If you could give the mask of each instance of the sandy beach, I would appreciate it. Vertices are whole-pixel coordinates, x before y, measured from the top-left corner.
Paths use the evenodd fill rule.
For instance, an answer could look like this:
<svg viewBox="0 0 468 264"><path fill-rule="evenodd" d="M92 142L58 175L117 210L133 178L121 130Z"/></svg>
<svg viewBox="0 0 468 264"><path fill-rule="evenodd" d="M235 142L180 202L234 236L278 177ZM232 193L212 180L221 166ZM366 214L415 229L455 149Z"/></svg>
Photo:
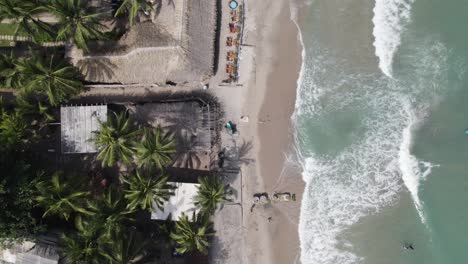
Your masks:
<svg viewBox="0 0 468 264"><path fill-rule="evenodd" d="M301 59L300 53L301 49L297 36L297 28L290 18L290 9L288 0L281 1L249 1L251 12L256 14L256 30L250 34L256 34L255 65L255 73L249 85L243 109L249 109L251 121L248 128L253 144L253 154L255 161L252 166L246 166L245 171L244 206L245 230L247 263L299 263L300 251L298 233L300 202L304 186L298 169L286 161L287 157L293 154L293 131L291 125L291 116L294 110L297 79L299 74ZM255 207L253 212L249 212L253 193L264 192L272 193L276 191L296 193L297 197L296 202Z"/></svg>
<svg viewBox="0 0 468 264"><path fill-rule="evenodd" d="M253 217L262 228L271 242L271 263L298 263L300 255L298 232L298 226L300 207L300 202L303 190L303 184L299 170L285 160L289 155L293 155L293 131L291 125L291 116L294 110L297 81L299 74L301 60L300 53L300 47L297 36L297 28L290 19L290 9L288 1L280 1L272 6L264 7L260 6L258 10L267 10L279 8L281 12L275 17L270 15L266 12L261 12L257 20L258 30L260 34L258 53L257 78L256 86L261 88L265 91L262 105L258 116L259 122L257 130L260 143L257 159L265 192L287 192L296 193L298 202L286 204L280 204L258 209ZM265 219L265 215L272 218L269 222ZM256 263L264 263L260 258ZM250 238L254 237L254 232Z"/></svg>

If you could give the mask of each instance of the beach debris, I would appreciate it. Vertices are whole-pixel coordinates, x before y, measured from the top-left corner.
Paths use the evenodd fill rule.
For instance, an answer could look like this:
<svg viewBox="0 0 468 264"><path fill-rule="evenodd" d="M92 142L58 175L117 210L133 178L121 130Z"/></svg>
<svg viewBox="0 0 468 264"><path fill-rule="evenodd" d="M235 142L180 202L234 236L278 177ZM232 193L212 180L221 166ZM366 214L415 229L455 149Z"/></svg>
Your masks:
<svg viewBox="0 0 468 264"><path fill-rule="evenodd" d="M237 125L231 121L228 121L225 126L226 129L231 130L232 134L236 134L237 132Z"/></svg>
<svg viewBox="0 0 468 264"><path fill-rule="evenodd" d="M249 121L249 117L244 115L240 117L240 121L246 123L250 122Z"/></svg>
<svg viewBox="0 0 468 264"><path fill-rule="evenodd" d="M270 203L271 200L270 199L268 195L268 193L256 193L255 195L254 193L253 202L255 204L265 204Z"/></svg>
<svg viewBox="0 0 468 264"><path fill-rule="evenodd" d="M287 202L296 201L296 197L295 194L291 194L290 192L283 192L279 193L275 192L273 195L273 199L271 199L275 202Z"/></svg>
<svg viewBox="0 0 468 264"><path fill-rule="evenodd" d="M258 204L262 205L267 204L273 202L289 202L296 201L296 195L289 192L274 192L271 199L269 194L265 192L262 193L257 193L253 195L253 204Z"/></svg>

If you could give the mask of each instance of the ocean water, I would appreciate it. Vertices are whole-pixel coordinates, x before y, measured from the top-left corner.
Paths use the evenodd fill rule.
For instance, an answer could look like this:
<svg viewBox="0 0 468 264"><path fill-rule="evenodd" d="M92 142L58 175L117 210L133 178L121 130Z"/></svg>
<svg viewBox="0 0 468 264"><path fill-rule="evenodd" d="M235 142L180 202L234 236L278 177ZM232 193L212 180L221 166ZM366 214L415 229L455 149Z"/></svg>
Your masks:
<svg viewBox="0 0 468 264"><path fill-rule="evenodd" d="M309 0L294 2L292 15L300 29L303 46L303 63L298 86L296 110L292 118L296 127L296 143L306 185L303 197L299 230L301 245L301 263L324 263L328 264L357 263L384 264L388 263L445 264L468 263L468 136L463 133L468 126L468 35L465 28L468 23L468 0ZM411 243L415 249L410 251L401 248L406 243Z"/></svg>

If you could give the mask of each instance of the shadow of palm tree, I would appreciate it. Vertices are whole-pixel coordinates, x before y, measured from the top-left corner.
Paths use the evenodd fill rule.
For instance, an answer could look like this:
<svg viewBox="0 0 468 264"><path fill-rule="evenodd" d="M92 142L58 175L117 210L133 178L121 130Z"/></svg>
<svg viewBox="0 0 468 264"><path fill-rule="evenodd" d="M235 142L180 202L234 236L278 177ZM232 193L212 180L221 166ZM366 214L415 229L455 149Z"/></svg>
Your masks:
<svg viewBox="0 0 468 264"><path fill-rule="evenodd" d="M164 128L170 131L179 131L178 134L183 133L187 133L194 134L198 128L200 128L202 123L197 112L194 111L194 106L191 104L183 104L179 110L180 111L178 115L170 115L165 118L167 124ZM181 135L179 136L185 137L185 135Z"/></svg>
<svg viewBox="0 0 468 264"><path fill-rule="evenodd" d="M168 0L168 5L173 5L171 6L175 8L175 5L174 0Z"/></svg>
<svg viewBox="0 0 468 264"><path fill-rule="evenodd" d="M253 162L254 160L255 159L248 158L248 155L251 150L252 150L253 146L252 142L246 142L244 139L243 141L239 147L237 147L237 161L238 163L247 165Z"/></svg>
<svg viewBox="0 0 468 264"><path fill-rule="evenodd" d="M189 132L184 130L177 130L180 131L176 135L176 140L177 144L175 157L172 166L181 168L194 169L199 169L202 163L200 158L198 152L194 150L196 147L196 136Z"/></svg>
<svg viewBox="0 0 468 264"><path fill-rule="evenodd" d="M77 66L80 71L87 79L92 80L101 80L110 79L114 74L114 70L116 67L116 65L112 63L109 59L105 58L100 58L98 59L86 59L80 60L77 64Z"/></svg>

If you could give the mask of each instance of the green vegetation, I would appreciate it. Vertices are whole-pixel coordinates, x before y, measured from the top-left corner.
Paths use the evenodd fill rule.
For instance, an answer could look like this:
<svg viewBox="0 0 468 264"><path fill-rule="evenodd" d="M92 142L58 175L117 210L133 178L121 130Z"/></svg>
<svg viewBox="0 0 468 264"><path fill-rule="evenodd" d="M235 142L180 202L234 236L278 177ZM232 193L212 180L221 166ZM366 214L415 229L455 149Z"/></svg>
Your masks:
<svg viewBox="0 0 468 264"><path fill-rule="evenodd" d="M108 29L101 21L108 17L108 12L104 11L99 11L89 6L87 0L52 0L50 5L47 6L47 10L56 16L59 20L57 34L57 40L67 41L71 39L78 48L88 51L87 41L99 39L104 39L104 31Z"/></svg>
<svg viewBox="0 0 468 264"><path fill-rule="evenodd" d="M50 25L34 17L37 14L44 11L43 4L42 2L34 0L0 0L0 20L9 20L11 24L15 26L12 35L16 36L19 34L24 34L32 37L33 41L37 43L52 40L53 34L53 27Z"/></svg>
<svg viewBox="0 0 468 264"><path fill-rule="evenodd" d="M78 48L88 51L88 41L95 40L105 40L114 34L108 34L110 30L106 25L115 24L111 15L112 9L106 5L99 8L92 6L88 0L0 0L0 21L5 20L0 25L0 35L23 36L30 36L33 42L38 44L46 42L59 41L63 41L74 43ZM114 17L127 15L129 25L133 25L135 18L140 11L148 11L152 10L152 6L147 0L122 0L117 3L118 6L114 12ZM9 41L1 41L1 46L9 46ZM58 22L52 22L56 19Z"/></svg>
<svg viewBox="0 0 468 264"><path fill-rule="evenodd" d="M146 12L152 10L152 7L147 0L120 0L120 2L119 6L114 15L116 17L122 15L127 15L129 19L130 25L134 25L134 20L137 15L139 10L143 10Z"/></svg>
<svg viewBox="0 0 468 264"><path fill-rule="evenodd" d="M174 231L169 235L177 244L176 250L180 253L192 252L198 250L198 251L206 254L209 246L209 238L215 234L212 230L212 225L208 219L205 215L193 216L195 221L191 222L187 216L183 214L176 223Z"/></svg>
<svg viewBox="0 0 468 264"><path fill-rule="evenodd" d="M230 202L233 200L228 197L233 194L232 193L231 189L227 186L224 185L218 177L210 177L206 176L198 179L200 185L198 188L198 192L194 199L195 201L195 205L200 208L203 213L210 214L214 214L219 204L225 202Z"/></svg>
<svg viewBox="0 0 468 264"><path fill-rule="evenodd" d="M84 190L79 176L72 179L74 180L66 179L63 172L56 172L48 179L40 182L36 185L39 195L35 198L39 206L43 207L45 211L42 217L46 217L52 214L64 218L65 220L69 220L73 213L81 213L86 214L88 213L84 206L86 199L90 194ZM79 179L77 182L75 178Z"/></svg>
<svg viewBox="0 0 468 264"><path fill-rule="evenodd" d="M18 86L20 86L27 91L32 92L30 91L45 95L52 106L56 106L63 102L67 101L68 98L79 93L83 89L83 85L75 68L62 59L57 58L53 55L49 57L45 58L36 53L32 53L31 57L25 58L19 58L14 64L15 75L19 76Z"/></svg>
<svg viewBox="0 0 468 264"><path fill-rule="evenodd" d="M125 112L123 112L118 115L113 112L109 116L108 121L101 124L100 130L95 132L96 137L95 142L99 149L97 159L101 160L103 168L105 166L111 167L116 164L117 161L121 161L125 164L130 164L133 158L135 151L133 147L136 139L137 128L133 126L131 120L127 117Z"/></svg>
<svg viewBox="0 0 468 264"><path fill-rule="evenodd" d="M148 212L156 208L163 210L166 203L174 193L175 186L168 183L167 167L174 163L176 144L173 136L159 127L152 127L131 119L126 111L112 112L94 133L94 143L98 149L98 154L90 154L69 163L55 152L59 130L56 123L59 107L84 90L84 80L75 67L68 63L61 50L32 45L21 52L0 55L0 87L11 91L13 95L6 103L0 102L0 200L0 249L18 242L35 239L44 234L60 233L58 246L62 263L102 263L106 264L143 263L154 260L156 252L162 249L170 252L174 244L181 253L196 251L207 253L210 240L214 233L209 217L221 202L229 201L227 188L219 182L202 178L196 205L201 208L201 213L193 216L195 221L191 223L184 214L174 226L167 221L149 222ZM31 37L36 44L53 41L66 41L86 51L91 47L87 41L105 39L109 29L105 26L114 23L110 10L93 8L87 0L0 0L0 19L8 22L0 25L0 34ZM140 10L151 10L151 5L142 0L122 0L119 4L114 16L127 15L131 25ZM58 23L49 23L51 13Z"/></svg>
<svg viewBox="0 0 468 264"><path fill-rule="evenodd" d="M138 143L136 148L137 156L137 160L140 167L150 168L154 166L155 167L160 170L167 166L172 160L171 155L176 152L175 145L175 141L173 136L163 133L162 129L158 126L154 131L148 128L144 129L144 134L142 140Z"/></svg>
<svg viewBox="0 0 468 264"><path fill-rule="evenodd" d="M129 201L127 208L131 210L134 210L138 208L150 211L155 206L162 210L164 206L164 202L168 201L173 192L174 187L168 184L167 183L168 176L154 176L150 173L147 175L142 175L137 169L127 178L122 178L122 181L128 184L128 190L126 190L125 198Z"/></svg>

